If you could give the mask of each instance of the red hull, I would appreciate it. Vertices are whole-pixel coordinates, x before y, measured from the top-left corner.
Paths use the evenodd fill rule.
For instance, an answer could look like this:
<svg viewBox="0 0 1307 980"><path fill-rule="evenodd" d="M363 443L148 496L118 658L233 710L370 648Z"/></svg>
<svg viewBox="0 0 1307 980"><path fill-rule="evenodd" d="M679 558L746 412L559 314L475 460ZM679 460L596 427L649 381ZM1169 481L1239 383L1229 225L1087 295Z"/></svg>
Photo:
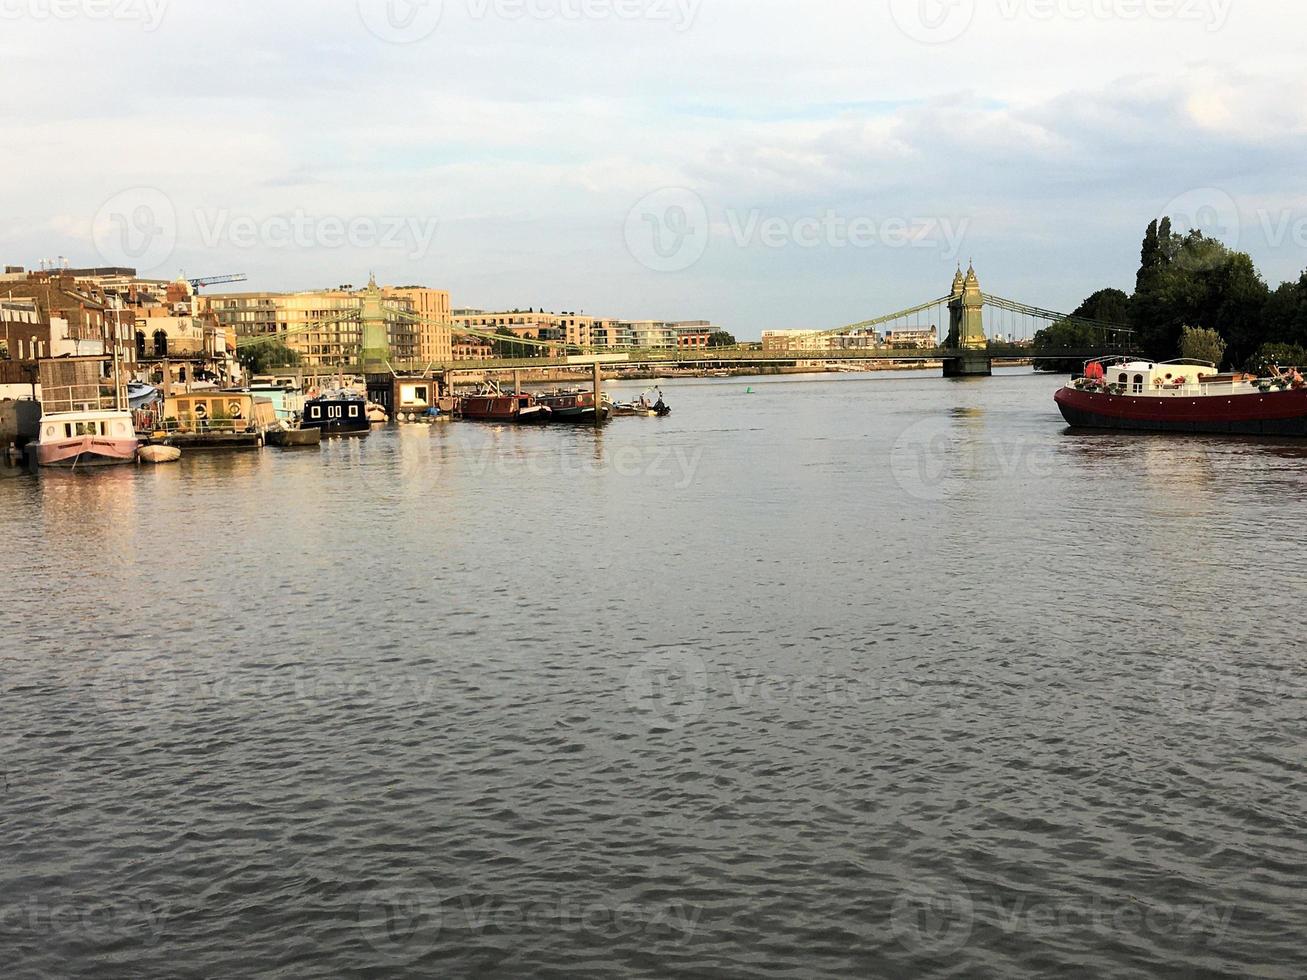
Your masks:
<svg viewBox="0 0 1307 980"><path fill-rule="evenodd" d="M460 414L464 419L519 424L542 424L548 422L552 413L547 407L539 406L532 395L519 396L465 396L460 403Z"/></svg>
<svg viewBox="0 0 1307 980"><path fill-rule="evenodd" d="M1307 437L1307 388L1261 393L1198 396L1190 397L1170 395L1118 395L1064 388L1057 392L1055 399L1065 419L1073 426L1170 432Z"/></svg>

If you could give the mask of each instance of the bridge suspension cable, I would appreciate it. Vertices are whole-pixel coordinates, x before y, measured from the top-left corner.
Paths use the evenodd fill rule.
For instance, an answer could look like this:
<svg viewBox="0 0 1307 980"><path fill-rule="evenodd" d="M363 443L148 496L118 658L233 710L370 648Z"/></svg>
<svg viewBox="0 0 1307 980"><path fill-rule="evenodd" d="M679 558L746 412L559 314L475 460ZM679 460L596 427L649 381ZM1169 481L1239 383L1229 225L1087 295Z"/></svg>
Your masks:
<svg viewBox="0 0 1307 980"><path fill-rule="evenodd" d="M279 342L286 337L315 331L327 326L338 325L349 321L359 322L358 310L343 311L340 315L315 321L282 331L238 337L236 344L237 349L245 348L262 344Z"/></svg>
<svg viewBox="0 0 1307 980"><path fill-rule="evenodd" d="M537 339L499 334L465 327L454 327L443 321L402 310L393 311L397 317L411 321L450 327L452 332L460 335L471 336L496 342L519 344L531 347L553 350L575 351L579 353L585 353L594 350L581 345L568 343L561 341L543 341ZM605 348L623 350L632 348Z"/></svg>
<svg viewBox="0 0 1307 980"><path fill-rule="evenodd" d="M1065 322L1083 325L1108 331L1133 334L1135 330L1124 324L1084 317L1079 317L1037 307L985 293L983 297L985 305L1038 319L1048 320L1052 322Z"/></svg>
<svg viewBox="0 0 1307 980"><path fill-rule="evenodd" d="M929 301L907 309L850 325L821 332L818 336L831 336L863 330L867 330L895 320L902 319L924 312L939 305L948 303L951 297L945 297Z"/></svg>

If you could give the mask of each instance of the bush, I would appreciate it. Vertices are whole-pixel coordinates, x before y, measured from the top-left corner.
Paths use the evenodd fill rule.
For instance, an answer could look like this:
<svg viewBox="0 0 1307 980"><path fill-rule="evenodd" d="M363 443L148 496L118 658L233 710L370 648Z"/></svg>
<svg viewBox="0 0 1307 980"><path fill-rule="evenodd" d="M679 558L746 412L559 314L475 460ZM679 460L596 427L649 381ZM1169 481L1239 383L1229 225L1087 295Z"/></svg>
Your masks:
<svg viewBox="0 0 1307 980"><path fill-rule="evenodd" d="M1274 367L1307 367L1307 349L1295 344L1273 343L1264 345L1247 361L1246 368L1249 372L1260 374L1271 374Z"/></svg>
<svg viewBox="0 0 1307 980"><path fill-rule="evenodd" d="M1182 329L1180 349L1181 357L1186 359L1204 361L1220 366L1227 350L1227 344L1217 331L1208 329L1187 326Z"/></svg>

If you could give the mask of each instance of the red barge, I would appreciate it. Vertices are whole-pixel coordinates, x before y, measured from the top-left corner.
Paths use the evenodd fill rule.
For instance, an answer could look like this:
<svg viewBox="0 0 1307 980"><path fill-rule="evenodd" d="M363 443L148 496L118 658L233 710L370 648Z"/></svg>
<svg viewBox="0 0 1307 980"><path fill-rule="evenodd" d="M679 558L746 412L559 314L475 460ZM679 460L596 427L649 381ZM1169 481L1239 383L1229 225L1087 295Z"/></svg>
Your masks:
<svg viewBox="0 0 1307 980"><path fill-rule="evenodd" d="M458 401L459 414L465 419L470 420L519 424L547 424L551 419L552 411L548 406L539 404L534 396L529 394L513 394L490 393L465 396Z"/></svg>
<svg viewBox="0 0 1307 980"><path fill-rule="evenodd" d="M1278 371L1274 377L1219 373L1213 364L1188 360L1161 362L1120 359L1094 361L1086 365L1085 373L1059 390L1054 398L1065 420L1074 427L1162 432L1294 437L1307 437L1307 385L1299 371Z"/></svg>

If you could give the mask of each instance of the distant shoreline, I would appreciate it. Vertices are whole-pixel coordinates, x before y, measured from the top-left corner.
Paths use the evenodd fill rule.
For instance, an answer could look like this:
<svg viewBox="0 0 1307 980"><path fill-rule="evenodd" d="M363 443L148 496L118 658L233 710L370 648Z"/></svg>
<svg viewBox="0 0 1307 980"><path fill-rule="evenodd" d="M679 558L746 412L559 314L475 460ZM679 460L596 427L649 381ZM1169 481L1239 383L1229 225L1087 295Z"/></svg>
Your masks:
<svg viewBox="0 0 1307 980"><path fill-rule="evenodd" d="M666 369L625 372L604 372L604 382L695 380L784 376L845 375L908 372L943 369L943 361L933 360L906 364L872 365L841 368L820 365L787 367L771 366L748 366L710 371L678 371ZM593 380L590 372L558 372L539 382L524 377L524 383L586 382ZM994 360L994 367L1033 367L1033 362L1027 359L1014 360ZM523 369L524 375L532 369Z"/></svg>

